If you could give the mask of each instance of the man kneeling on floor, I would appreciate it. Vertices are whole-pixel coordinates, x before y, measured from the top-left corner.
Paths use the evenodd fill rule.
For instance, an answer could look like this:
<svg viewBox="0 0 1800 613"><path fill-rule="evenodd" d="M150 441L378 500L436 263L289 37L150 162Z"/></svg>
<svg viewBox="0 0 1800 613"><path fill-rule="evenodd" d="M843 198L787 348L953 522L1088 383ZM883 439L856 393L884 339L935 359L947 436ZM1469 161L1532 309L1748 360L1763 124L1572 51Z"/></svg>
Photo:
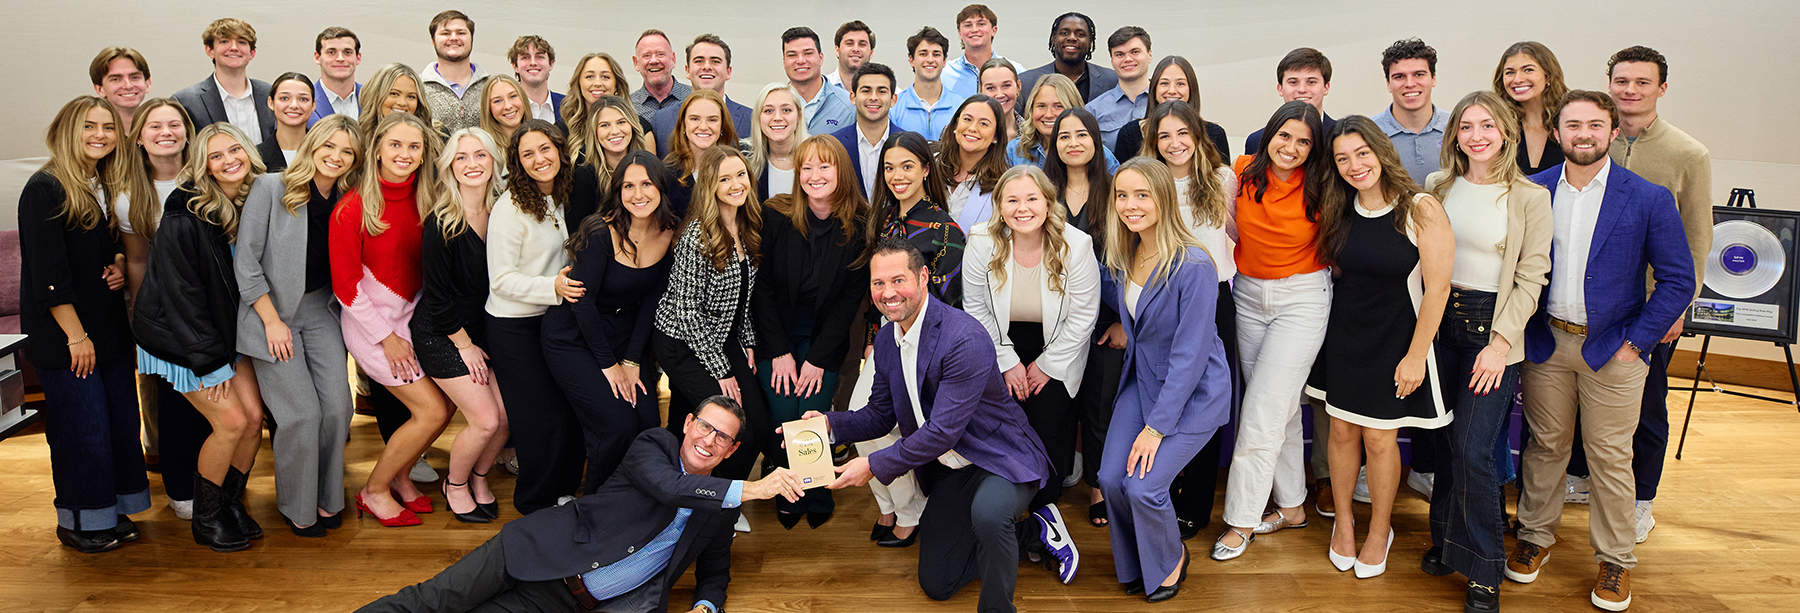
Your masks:
<svg viewBox="0 0 1800 613"><path fill-rule="evenodd" d="M738 403L722 395L705 399L685 420L682 440L661 427L644 431L633 443L618 471L595 494L512 521L496 536L435 577L363 607L363 612L560 611L595 611L637 613L668 611L669 589L690 565L696 566L693 613L719 613L726 600L733 529L742 502L782 496L794 502L804 493L791 470L777 469L759 482L734 481L710 477L712 470L735 451L746 416Z"/></svg>

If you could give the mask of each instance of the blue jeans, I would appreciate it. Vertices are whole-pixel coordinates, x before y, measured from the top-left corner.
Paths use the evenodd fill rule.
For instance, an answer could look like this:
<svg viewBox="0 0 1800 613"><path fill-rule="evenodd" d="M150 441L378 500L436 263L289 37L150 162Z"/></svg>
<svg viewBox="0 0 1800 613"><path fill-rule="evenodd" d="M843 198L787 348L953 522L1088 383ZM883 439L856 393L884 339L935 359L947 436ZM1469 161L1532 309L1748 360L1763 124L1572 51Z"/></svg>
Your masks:
<svg viewBox="0 0 1800 613"><path fill-rule="evenodd" d="M1515 393L1519 387L1522 372L1518 364L1507 365L1496 389L1478 397L1470 388L1472 369L1477 355L1489 345L1496 294L1453 288L1435 345L1444 398L1455 400L1452 426L1436 430L1438 448L1448 453L1448 470L1437 470L1430 509L1430 523L1433 545L1443 548L1443 562L1472 581L1488 586L1499 586L1505 561L1503 496L1496 454L1504 443Z"/></svg>
<svg viewBox="0 0 1800 613"><path fill-rule="evenodd" d="M87 531L111 529L116 525L118 516L145 511L150 505L144 460L138 438L139 419L137 400L135 361L128 355L97 362L95 370L85 378L78 378L71 369L38 369L38 376L46 398L45 421L46 440L50 448L58 525L66 529Z"/></svg>

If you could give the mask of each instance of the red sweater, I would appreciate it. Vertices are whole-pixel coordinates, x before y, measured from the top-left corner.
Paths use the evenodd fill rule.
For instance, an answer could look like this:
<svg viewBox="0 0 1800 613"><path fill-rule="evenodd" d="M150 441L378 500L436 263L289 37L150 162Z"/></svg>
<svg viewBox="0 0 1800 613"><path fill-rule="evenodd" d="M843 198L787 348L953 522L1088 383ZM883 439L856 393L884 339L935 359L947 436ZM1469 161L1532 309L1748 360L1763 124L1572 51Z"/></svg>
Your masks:
<svg viewBox="0 0 1800 613"><path fill-rule="evenodd" d="M343 305L353 304L358 297L358 286L365 266L380 284L409 301L417 298L422 286L421 248L422 240L421 219L415 197L415 174L402 183L380 182L384 205L381 217L389 228L376 237L363 233L363 199L361 191L351 191L342 197L330 221L329 247L333 292Z"/></svg>

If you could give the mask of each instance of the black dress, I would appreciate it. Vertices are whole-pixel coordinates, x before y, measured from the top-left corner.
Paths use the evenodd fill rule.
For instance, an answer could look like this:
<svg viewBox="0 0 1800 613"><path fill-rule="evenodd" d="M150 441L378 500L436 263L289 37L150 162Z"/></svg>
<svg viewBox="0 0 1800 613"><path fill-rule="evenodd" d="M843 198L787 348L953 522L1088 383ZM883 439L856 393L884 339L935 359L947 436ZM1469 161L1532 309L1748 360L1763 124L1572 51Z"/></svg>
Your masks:
<svg viewBox="0 0 1800 613"><path fill-rule="evenodd" d="M410 322L415 352L421 368L427 376L437 379L450 379L470 375L466 365L449 335L463 329L474 344L486 349L485 304L489 290L485 240L470 227L450 239L444 239L440 219L433 213L424 222L421 248L423 291Z"/></svg>
<svg viewBox="0 0 1800 613"><path fill-rule="evenodd" d="M1565 157L1558 142L1554 139L1554 132L1547 136L1541 156L1538 164L1534 166L1530 164L1529 147L1523 136L1524 129L1522 124L1519 129L1521 135L1516 157L1517 166L1525 176L1534 175L1564 162Z"/></svg>
<svg viewBox="0 0 1800 613"><path fill-rule="evenodd" d="M1397 229L1392 206L1374 214L1353 204L1354 214L1349 215L1349 236L1334 265L1341 274L1333 283L1333 296L1324 347L1308 383L1309 394L1326 399L1328 415L1364 427L1387 430L1403 427L1438 428L1449 424L1451 417L1442 400L1434 356L1426 354L1426 379L1407 398L1395 398L1394 371L1409 349L1417 323L1417 303L1420 292L1418 248L1407 234Z"/></svg>
<svg viewBox="0 0 1800 613"><path fill-rule="evenodd" d="M549 306L542 319L544 352L550 373L569 400L582 431L588 467L583 481L583 493L593 494L615 472L636 435L659 424L657 383L660 376L654 366L641 366L640 378L644 385L634 405L616 397L602 370L623 361L648 364L648 348L656 307L668 285L673 249L648 267L636 268L617 261L610 228L603 226L593 233L574 259L569 277L584 284L588 291L580 301Z"/></svg>

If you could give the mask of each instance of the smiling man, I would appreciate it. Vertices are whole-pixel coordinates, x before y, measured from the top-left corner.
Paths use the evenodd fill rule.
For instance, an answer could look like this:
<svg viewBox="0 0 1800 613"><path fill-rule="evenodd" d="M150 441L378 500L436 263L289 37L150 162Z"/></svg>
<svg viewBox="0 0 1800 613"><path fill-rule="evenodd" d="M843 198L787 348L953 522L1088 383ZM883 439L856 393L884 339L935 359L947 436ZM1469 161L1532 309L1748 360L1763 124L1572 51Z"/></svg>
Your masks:
<svg viewBox="0 0 1800 613"><path fill-rule="evenodd" d="M964 50L962 54L948 60L943 71L942 81L946 90L966 98L980 92L980 72L983 65L996 56L993 50L993 42L998 30L998 16L987 6L980 4L970 4L962 9L956 17L957 31ZM1024 66L1016 62L1011 62L1016 73L1024 71Z"/></svg>
<svg viewBox="0 0 1800 613"><path fill-rule="evenodd" d="M853 88L845 83L844 79L854 75L859 68L871 59L875 46L875 37L871 29L863 22L858 19L842 24L834 34L834 49L838 59L838 69L825 77L827 82L847 92L854 92Z"/></svg>
<svg viewBox="0 0 1800 613"><path fill-rule="evenodd" d="M324 29L315 38L314 62L320 67L320 78L315 82L314 91L315 108L307 127L333 114L344 114L354 119L360 117L360 106L359 102L360 86L355 80L355 72L361 61L360 40L354 33L345 28L333 26Z"/></svg>
<svg viewBox="0 0 1800 613"><path fill-rule="evenodd" d="M1020 550L1014 522L1051 475L1047 454L1020 407L1009 394L998 366L994 345L975 318L933 297L928 287L931 274L920 251L904 238L890 237L877 242L869 261L871 301L892 323L881 328L873 342L873 389L866 408L828 414L829 432L836 443L879 439L898 426L903 435L896 444L846 462L830 489L866 485L872 478L886 484L916 470L928 498L919 523L919 583L928 598L945 601L974 580L982 581L977 610L986 613L1012 613ZM820 416L809 411L803 418Z"/></svg>
<svg viewBox="0 0 1800 613"><path fill-rule="evenodd" d="M670 590L690 565L695 568L694 602L689 613L719 613L725 605L735 521L742 503L781 496L794 502L803 494L798 479L787 468L777 468L760 481L726 480L710 476L721 460L736 450L746 415L738 403L722 395L702 400L676 434L662 428L650 428L637 436L616 473L596 493L509 522L498 534L431 579L362 607L361 612L564 611L660 612L668 610Z"/></svg>
<svg viewBox="0 0 1800 613"><path fill-rule="evenodd" d="M1118 79L1117 86L1094 97L1087 103L1086 108L1094 116L1102 134L1101 143L1115 143L1120 130L1145 116L1150 86L1149 73L1155 63L1151 54L1151 37L1142 27L1126 26L1118 29L1108 39L1109 55Z"/></svg>
<svg viewBox="0 0 1800 613"><path fill-rule="evenodd" d="M436 129L446 133L479 125L480 110L484 103L479 93L489 74L471 61L475 25L468 16L456 10L447 10L434 16L428 27L437 59L420 71L424 98L431 110Z"/></svg>
<svg viewBox="0 0 1800 613"><path fill-rule="evenodd" d="M214 123L228 122L240 128L258 145L266 138L272 138L276 127L274 116L268 105L270 86L267 82L251 79L247 75L247 65L255 57L257 37L254 28L244 21L232 17L213 21L203 32L202 36L207 56L212 60L214 69L211 76L174 94L173 98L184 106L191 116L196 131Z"/></svg>
<svg viewBox="0 0 1800 613"><path fill-rule="evenodd" d="M736 138L746 138L752 133L751 109L732 100L726 95L725 87L732 74L730 47L718 36L709 33L698 36L685 49L687 59L686 74L692 89L714 91L722 97L732 120ZM651 129L656 137L658 156L666 156L669 151L669 142L679 118L680 108L676 106L660 111L650 119Z"/></svg>
<svg viewBox="0 0 1800 613"><path fill-rule="evenodd" d="M841 88L828 88L820 69L824 61L817 34L809 28L801 26L788 29L780 36L784 71L791 84L800 93L803 114L809 134L829 134L851 124L855 114L846 92Z"/></svg>
<svg viewBox="0 0 1800 613"><path fill-rule="evenodd" d="M1324 98L1329 93L1332 71L1329 59L1317 50L1307 46L1290 51L1277 65L1277 92L1284 104L1298 100L1307 102L1320 111L1323 133L1330 134L1336 122L1323 110ZM1263 132L1260 128L1246 138L1245 153L1253 155L1262 143Z"/></svg>
<svg viewBox="0 0 1800 613"><path fill-rule="evenodd" d="M913 85L899 92L894 106L892 122L904 130L920 134L930 141L936 141L953 119L952 115L966 97L947 90L941 79L948 39L934 28L926 26L907 40L909 62L915 77Z"/></svg>
<svg viewBox="0 0 1800 613"><path fill-rule="evenodd" d="M1427 176L1440 169L1440 155L1450 113L1433 105L1432 94L1436 83L1435 70L1437 59L1436 51L1417 37L1395 42L1383 52L1382 63L1387 89L1392 98L1391 105L1371 118L1388 136L1413 180L1423 185Z"/></svg>
<svg viewBox="0 0 1800 613"><path fill-rule="evenodd" d="M1039 78L1052 73L1062 74L1074 81L1085 103L1096 96L1117 86L1118 76L1113 70L1088 61L1095 48L1095 26L1090 18L1078 12L1070 12L1057 17L1053 22L1048 45L1054 59L1051 63L1028 71L1020 75L1020 85L1024 91L1033 91ZM1021 96L1016 103L1018 113L1025 114L1028 96Z"/></svg>
<svg viewBox="0 0 1800 613"><path fill-rule="evenodd" d="M130 132L136 110L147 96L151 84L149 67L146 59L133 48L115 46L103 49L90 63L90 77L95 89L95 94L111 103L119 114L122 122L118 133L125 134Z"/></svg>
<svg viewBox="0 0 1800 613"><path fill-rule="evenodd" d="M832 133L851 155L851 166L860 179L859 186L866 198L872 192L879 164L880 153L888 139L904 130L893 124L889 117L895 100L895 73L886 65L870 62L865 64L852 76L850 85L857 115L854 124Z"/></svg>
<svg viewBox="0 0 1800 613"><path fill-rule="evenodd" d="M564 94L552 91L548 84L555 60L555 51L548 42L536 34L517 37L507 53L508 61L514 71L515 77L520 83L532 117L561 124L560 110Z"/></svg>
<svg viewBox="0 0 1800 613"><path fill-rule="evenodd" d="M652 118L663 109L679 107L692 90L689 86L676 82L671 73L675 59L670 40L662 30L650 29L641 33L635 45L631 63L643 80L642 87L630 93L630 98L638 115L643 118Z"/></svg>

